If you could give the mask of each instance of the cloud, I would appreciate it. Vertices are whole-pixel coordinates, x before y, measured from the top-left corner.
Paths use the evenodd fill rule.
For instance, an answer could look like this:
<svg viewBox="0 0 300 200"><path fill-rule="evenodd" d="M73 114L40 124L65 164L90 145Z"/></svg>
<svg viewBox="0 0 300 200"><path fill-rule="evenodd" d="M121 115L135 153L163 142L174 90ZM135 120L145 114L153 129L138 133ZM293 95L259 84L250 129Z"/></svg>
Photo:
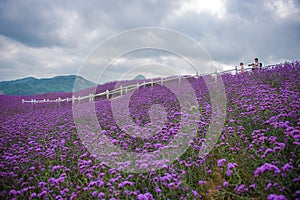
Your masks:
<svg viewBox="0 0 300 200"><path fill-rule="evenodd" d="M0 35L0 47L1 45L0 57L2 58L0 64L0 80L7 80L14 79L18 77L22 77L33 76L40 78L45 77L51 77L55 76L59 74L75 74L78 68L81 61L77 56L68 53L61 48L60 47L50 48L45 47L36 49L38 48L29 47L23 44L6 38Z"/></svg>
<svg viewBox="0 0 300 200"><path fill-rule="evenodd" d="M235 65L241 61L250 62L255 57L259 57L267 64L288 60L299 59L297 53L300 49L298 45L300 41L298 36L300 33L300 24L299 3L295 1L279 1L281 6L270 6L269 1L245 1L229 0L224 3L226 13L220 17L215 17L213 12L197 12L197 9L192 10L184 15L178 15L170 21L173 28L193 37L206 48L210 54L217 62L221 62L227 64ZM283 16L279 10L286 10L294 5L292 12Z"/></svg>
<svg viewBox="0 0 300 200"><path fill-rule="evenodd" d="M19 78L27 76L48 77L63 74L76 74L85 57L100 43L115 34L130 29L144 27L160 27L173 29L182 33L198 42L213 59L218 69L227 69L236 65L241 61L245 63L252 62L254 57L259 57L264 64L272 64L289 60L299 59L300 44L300 3L296 0L276 0L272 1L262 0L241 1L237 0L223 0L201 1L196 0L180 1L159 1L154 0L140 1L98 1L94 0L86 2L78 1L55 1L0 1L0 53L1 57L0 66L0 80L6 80ZM114 74L108 74L104 80L110 80L123 73L131 67L138 66L152 62L157 62L159 66L169 65L173 67L175 71L180 71L181 62L170 56L164 57L155 51L151 53L144 51L140 54L134 53L123 57L123 64L113 69ZM157 38L155 42L163 44L165 48L174 48L174 46L189 59L205 63L203 59L197 59L198 54L192 46L171 35L166 37L173 42L164 44L164 39ZM132 37L110 47L93 61L103 60L97 64L93 67L103 68L108 59L112 59L107 55L117 50L121 50L140 40L147 40L147 37L141 37L133 34ZM98 76L92 71L90 76ZM188 73L190 69L182 72Z"/></svg>

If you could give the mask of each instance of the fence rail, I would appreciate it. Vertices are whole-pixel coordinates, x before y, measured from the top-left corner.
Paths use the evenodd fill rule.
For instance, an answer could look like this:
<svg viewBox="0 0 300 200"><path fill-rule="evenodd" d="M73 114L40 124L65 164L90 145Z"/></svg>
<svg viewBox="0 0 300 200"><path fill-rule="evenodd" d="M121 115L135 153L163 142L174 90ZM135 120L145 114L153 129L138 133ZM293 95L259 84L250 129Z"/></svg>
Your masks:
<svg viewBox="0 0 300 200"><path fill-rule="evenodd" d="M96 94L90 94L86 96L81 97L81 96L76 97L74 96L70 98L68 97L63 99L63 98L58 97L57 99L51 100L47 99L37 100L36 99L26 100L22 99L22 103L33 103L31 104L40 103L49 103L72 102L74 103L76 101L81 102L79 101L87 99L90 101L94 101L96 97L105 96L108 100L110 96L110 95L117 94L121 95L126 94L130 91L138 88L144 86L149 85L153 86L155 84L159 84L163 85L165 83L164 82L176 80L180 81L182 78L199 77L205 75L212 75L215 77L215 81L217 81L218 75L226 73L235 72L236 75L238 73L242 70L237 68L236 66L235 69L227 70L219 72L216 69L215 72L209 74L191 75L182 76L180 75L166 78L162 78L155 80L156 79L151 79L151 80L147 82L145 81L141 83L136 82L138 83L132 85L124 86L121 85L120 87L112 90L107 90L104 92ZM277 66L279 65L268 65L270 66L259 67L264 69ZM248 71L253 69L253 67L246 67L243 71Z"/></svg>

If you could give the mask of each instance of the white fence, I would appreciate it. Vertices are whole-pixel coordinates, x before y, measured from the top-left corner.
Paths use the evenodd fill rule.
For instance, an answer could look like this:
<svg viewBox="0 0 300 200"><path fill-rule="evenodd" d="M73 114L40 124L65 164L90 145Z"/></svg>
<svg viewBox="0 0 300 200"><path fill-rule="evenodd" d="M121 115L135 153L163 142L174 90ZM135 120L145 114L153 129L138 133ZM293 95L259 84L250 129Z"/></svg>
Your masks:
<svg viewBox="0 0 300 200"><path fill-rule="evenodd" d="M183 76L179 75L174 77L165 78L161 78L156 80L152 79L148 82L138 83L131 85L127 86L123 86L121 85L120 87L113 90L107 90L104 92L96 94L90 94L86 96L81 96L69 98L68 97L64 99L59 97L57 99L53 100L46 99L40 100L33 99L29 100L26 100L22 99L22 103L33 103L31 104L40 103L48 103L53 102L57 103L64 102L72 102L74 103L76 101L81 102L79 101L88 99L90 101L94 101L96 97L105 96L108 100L111 94L119 94L120 96L124 94L127 94L128 91L134 90L142 86L150 85L152 86L155 84L159 84L163 85L163 83L169 81L176 80L178 79L179 83L182 78L198 77L203 75L198 75L190 76ZM214 73L206 74L207 75L213 75L216 81L219 74L227 73L231 72L235 72L236 75L241 70L236 67L235 68L235 69L218 72L217 69ZM251 67L244 68L244 71L250 70L254 69L252 67ZM275 65L272 65L268 66L263 67L266 68L277 66Z"/></svg>
<svg viewBox="0 0 300 200"><path fill-rule="evenodd" d="M110 95L117 94L121 95L126 94L130 91L138 88L144 86L149 85L153 86L155 84L159 84L163 85L163 83L168 81L177 80L177 78L180 83L181 78L183 78L181 75L179 75L175 77L163 78L156 80L152 79L148 82L145 81L141 83L136 82L138 83L131 85L127 86L123 86L121 85L120 87L113 90L107 90L104 92L96 94L90 94L86 96L81 96L69 98L68 97L64 99L60 97L54 100L45 99L41 100L32 99L30 100L26 100L22 99L22 103L34 103L32 104L38 103L42 103L53 102L57 103L64 102L72 102L84 100L88 99L90 101L94 101L96 97L105 96L108 100L110 96ZM192 76L187 76L190 77L194 77ZM183 77L185 78L186 76Z"/></svg>

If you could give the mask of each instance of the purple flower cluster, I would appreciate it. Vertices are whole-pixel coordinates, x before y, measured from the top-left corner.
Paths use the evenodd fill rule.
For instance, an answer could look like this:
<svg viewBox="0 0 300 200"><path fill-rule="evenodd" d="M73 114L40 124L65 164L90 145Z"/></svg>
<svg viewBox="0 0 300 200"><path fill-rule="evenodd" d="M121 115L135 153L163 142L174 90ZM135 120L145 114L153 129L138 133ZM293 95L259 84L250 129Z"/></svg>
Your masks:
<svg viewBox="0 0 300 200"><path fill-rule="evenodd" d="M280 169L274 165L267 163L265 163L265 164L257 168L254 172L254 176L257 176L265 172L266 171L272 171L276 174L280 173Z"/></svg>
<svg viewBox="0 0 300 200"><path fill-rule="evenodd" d="M256 72L248 72L236 75L224 74L219 77L223 79L227 100L226 121L217 145L206 157L198 154L205 146L205 142L211 139L206 137L214 110L211 105L210 94L203 78L187 78L197 97L198 107L178 100L177 96L168 88L157 84L152 87L141 87L131 95L109 100L99 98L95 104L100 132L93 130L93 122L85 119L87 102L80 102L79 109L86 132L82 136L85 140L79 137L73 116L72 104L64 102L57 104L22 104L21 98L36 99L66 97L72 94L57 93L25 97L0 95L0 153L0 199L146 199L208 199L216 195L225 198L259 196L263 199L288 199L299 198L300 179L299 175L300 171L299 159L300 151L300 62L294 62L275 66L271 69L262 69ZM173 161L164 160L158 163L155 153L148 157L143 155L163 149L177 136L184 124L188 128L184 131L184 138L193 133L193 138L188 142L190 146ZM97 151L88 152L87 144L98 148L107 145L99 139L101 135L105 135L109 142L127 152L134 152L142 156L140 160L120 159L120 152L107 149L108 154L101 160L97 160ZM169 87L178 88L178 93L187 98L186 88L177 87L179 83L176 79ZM116 83L110 83L96 88L98 92L113 88ZM168 146L175 150L181 148L181 143ZM132 168L141 169L142 173L132 173ZM125 110L124 101L129 103L129 109ZM155 110L153 105L160 105L162 109ZM90 93L89 89L77 94ZM143 171L151 168L160 170ZM109 163L117 163L113 168ZM112 111L113 102L116 109ZM188 105L187 111L182 108ZM194 123L196 128L190 129Z"/></svg>

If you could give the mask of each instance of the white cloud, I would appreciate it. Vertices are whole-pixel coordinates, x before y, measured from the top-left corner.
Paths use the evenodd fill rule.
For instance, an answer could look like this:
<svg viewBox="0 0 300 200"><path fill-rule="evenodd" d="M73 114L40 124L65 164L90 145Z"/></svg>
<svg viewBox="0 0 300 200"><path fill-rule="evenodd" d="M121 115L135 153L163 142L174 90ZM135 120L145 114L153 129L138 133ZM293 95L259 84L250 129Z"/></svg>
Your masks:
<svg viewBox="0 0 300 200"><path fill-rule="evenodd" d="M275 0L271 1L266 1L266 7L277 16L278 16L281 18L293 18L299 21L300 19L300 10L295 1L296 0Z"/></svg>
<svg viewBox="0 0 300 200"><path fill-rule="evenodd" d="M5 80L15 79L17 75L17 77L21 77L32 76L40 78L45 77L51 77L55 76L59 74L75 74L80 63L80 59L75 55L70 54L60 47L54 47L50 48L46 47L40 48L29 47L25 45L2 36L0 36L0 47L1 45L0 57L2 58L0 64L0 79Z"/></svg>
<svg viewBox="0 0 300 200"><path fill-rule="evenodd" d="M207 12L211 14L220 18L223 17L226 12L225 7L225 0L208 0L210 1L204 0L191 0L187 1L180 1L181 5L180 6L175 12L177 15L182 16L192 12L199 14L200 13Z"/></svg>

